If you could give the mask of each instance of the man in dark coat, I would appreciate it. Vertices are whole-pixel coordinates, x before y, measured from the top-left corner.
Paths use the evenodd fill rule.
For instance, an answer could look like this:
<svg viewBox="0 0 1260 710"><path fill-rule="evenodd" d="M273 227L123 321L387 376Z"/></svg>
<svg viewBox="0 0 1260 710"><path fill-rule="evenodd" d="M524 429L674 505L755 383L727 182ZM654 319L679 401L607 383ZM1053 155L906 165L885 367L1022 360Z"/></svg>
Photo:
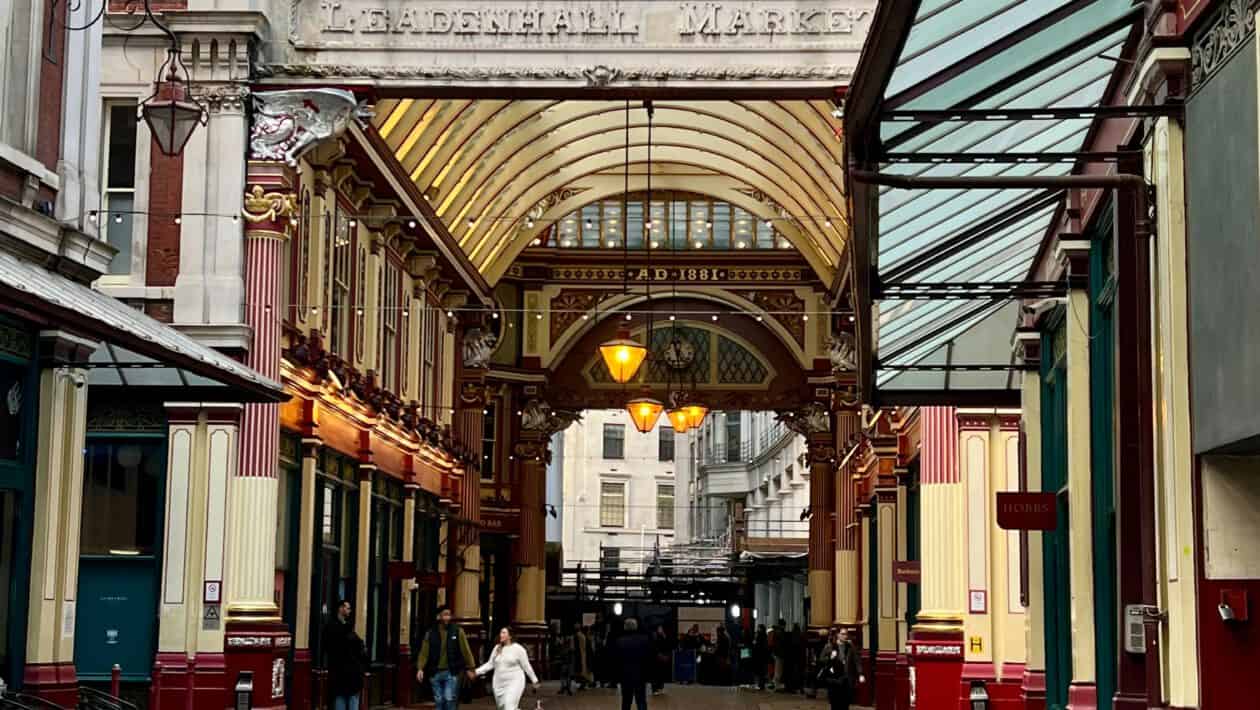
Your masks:
<svg viewBox="0 0 1260 710"><path fill-rule="evenodd" d="M354 631L350 621L351 603L343 599L339 604L336 612L324 627L322 638L324 667L328 673L328 684L333 710L358 710L360 696L363 686L366 667L366 654L363 642Z"/></svg>
<svg viewBox="0 0 1260 710"><path fill-rule="evenodd" d="M655 670L652 681L652 687L653 695L659 695L663 690L665 684L671 675L672 657L672 643L663 626L658 626L652 637L654 648L656 654L655 663Z"/></svg>
<svg viewBox="0 0 1260 710"><path fill-rule="evenodd" d="M632 699L638 710L647 710L646 684L655 656L652 642L647 635L639 632L637 619L627 619L624 623L624 633L616 642L614 649L618 668L621 687L622 710L630 710Z"/></svg>
<svg viewBox="0 0 1260 710"><path fill-rule="evenodd" d="M848 629L841 628L838 633L839 640L836 646L830 653L830 658L825 660L825 664L820 674L820 680L824 680L828 688L828 697L831 710L849 710L857 685L865 680L860 673L857 649L850 639Z"/></svg>

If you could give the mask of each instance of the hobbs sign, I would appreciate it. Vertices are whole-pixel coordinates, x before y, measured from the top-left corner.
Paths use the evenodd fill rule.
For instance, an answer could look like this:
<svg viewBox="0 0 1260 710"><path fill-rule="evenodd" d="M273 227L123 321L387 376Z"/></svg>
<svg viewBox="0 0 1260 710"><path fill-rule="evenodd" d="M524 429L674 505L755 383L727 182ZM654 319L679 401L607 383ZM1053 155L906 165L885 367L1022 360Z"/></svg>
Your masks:
<svg viewBox="0 0 1260 710"><path fill-rule="evenodd" d="M500 2L468 5L448 2L359 0L326 0L321 3L318 30L321 35L381 34L464 37L587 39L610 38L632 40L688 42L723 39L790 37L802 39L852 35L860 30L859 23L870 17L871 9L858 7L837 7L831 2L794 2L781 4L758 2L559 2Z"/></svg>

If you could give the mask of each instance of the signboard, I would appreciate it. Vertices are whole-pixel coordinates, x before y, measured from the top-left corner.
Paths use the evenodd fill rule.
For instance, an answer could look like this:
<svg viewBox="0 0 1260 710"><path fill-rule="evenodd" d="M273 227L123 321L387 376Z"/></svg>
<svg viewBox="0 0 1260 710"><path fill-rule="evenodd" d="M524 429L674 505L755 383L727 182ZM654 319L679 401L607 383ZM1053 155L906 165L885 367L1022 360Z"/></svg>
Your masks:
<svg viewBox="0 0 1260 710"><path fill-rule="evenodd" d="M997 520L999 527L1005 530L1054 530L1057 525L1057 501L1054 493L1000 492L996 494Z"/></svg>
<svg viewBox="0 0 1260 710"><path fill-rule="evenodd" d="M921 584L921 562L916 560L914 561L894 561L892 571L894 581L899 583L916 584Z"/></svg>
<svg viewBox="0 0 1260 710"><path fill-rule="evenodd" d="M945 660L952 659L960 659L963 655L963 646L961 642L922 642L916 641L908 643L910 655L916 658L929 658Z"/></svg>
<svg viewBox="0 0 1260 710"><path fill-rule="evenodd" d="M221 604L222 582L218 580L207 580L204 582L203 595L203 603L208 604Z"/></svg>
<svg viewBox="0 0 1260 710"><path fill-rule="evenodd" d="M969 593L969 613L976 614L983 614L987 613L987 591L983 590L971 590Z"/></svg>

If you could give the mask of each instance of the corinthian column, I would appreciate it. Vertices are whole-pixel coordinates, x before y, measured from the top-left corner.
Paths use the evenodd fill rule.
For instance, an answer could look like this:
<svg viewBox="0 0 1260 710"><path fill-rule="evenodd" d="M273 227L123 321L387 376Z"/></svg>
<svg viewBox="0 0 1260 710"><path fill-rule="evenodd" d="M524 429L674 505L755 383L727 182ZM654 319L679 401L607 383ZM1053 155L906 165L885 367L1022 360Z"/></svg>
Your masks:
<svg viewBox="0 0 1260 710"><path fill-rule="evenodd" d="M832 516L834 501L834 467L836 454L831 414L827 407L817 402L810 402L797 411L782 416L781 420L792 431L806 438L810 468L810 503L808 565L808 586L811 603L808 625L811 635L824 637L834 618L833 612L835 556L832 547Z"/></svg>

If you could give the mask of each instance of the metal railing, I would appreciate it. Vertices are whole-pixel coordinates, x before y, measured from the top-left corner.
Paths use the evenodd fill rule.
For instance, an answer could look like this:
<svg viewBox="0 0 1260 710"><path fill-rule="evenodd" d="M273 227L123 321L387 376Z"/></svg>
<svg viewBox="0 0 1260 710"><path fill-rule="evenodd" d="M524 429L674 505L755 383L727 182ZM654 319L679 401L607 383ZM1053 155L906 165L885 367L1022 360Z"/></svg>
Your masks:
<svg viewBox="0 0 1260 710"><path fill-rule="evenodd" d="M778 520L749 520L745 522L746 535L750 538L800 538L807 539L809 534L809 520L803 521L796 519L780 519Z"/></svg>
<svg viewBox="0 0 1260 710"><path fill-rule="evenodd" d="M776 422L774 426L758 435L756 442L749 440L742 440L733 448L725 438L719 437L699 449L697 456L699 466L746 462L750 462L758 456L774 447L781 445L785 439L795 435L781 423Z"/></svg>

